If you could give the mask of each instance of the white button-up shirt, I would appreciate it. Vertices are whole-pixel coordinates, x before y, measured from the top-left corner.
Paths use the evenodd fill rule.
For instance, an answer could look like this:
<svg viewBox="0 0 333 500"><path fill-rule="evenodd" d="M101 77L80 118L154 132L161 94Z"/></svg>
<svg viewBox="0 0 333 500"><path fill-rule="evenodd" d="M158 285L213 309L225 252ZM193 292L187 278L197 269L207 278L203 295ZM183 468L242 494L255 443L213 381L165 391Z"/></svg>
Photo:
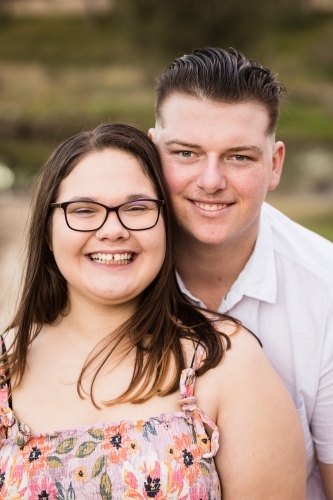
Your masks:
<svg viewBox="0 0 333 500"><path fill-rule="evenodd" d="M292 221L277 210L265 203L262 210L258 236L252 256L220 305L219 312L228 314L242 321L243 325L248 328L259 337L263 344L264 351L290 392L297 408L302 425L306 443L308 476L307 487L307 500L325 500L324 494L316 462L316 457L324 463L333 464L333 244ZM188 291L179 276L181 290L196 304L205 307L203 303Z"/></svg>

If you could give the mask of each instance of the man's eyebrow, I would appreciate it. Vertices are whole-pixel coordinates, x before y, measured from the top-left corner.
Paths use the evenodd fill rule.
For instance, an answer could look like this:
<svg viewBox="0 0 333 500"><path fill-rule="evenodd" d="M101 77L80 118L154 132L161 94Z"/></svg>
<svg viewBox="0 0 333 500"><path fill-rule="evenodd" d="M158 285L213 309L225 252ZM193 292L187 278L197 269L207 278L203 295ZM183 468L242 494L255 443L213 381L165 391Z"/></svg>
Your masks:
<svg viewBox="0 0 333 500"><path fill-rule="evenodd" d="M199 148L201 147L197 144L196 144L185 142L181 140L174 139L169 141L168 141L164 144L168 146L173 145L177 145L182 147L193 148Z"/></svg>
<svg viewBox="0 0 333 500"><path fill-rule="evenodd" d="M227 149L227 152L230 153L235 153L247 151L252 151L258 154L263 154L263 150L259 147L254 145L240 145L242 146L232 147Z"/></svg>
<svg viewBox="0 0 333 500"><path fill-rule="evenodd" d="M263 151L260 147L253 145L239 145L241 146L237 146L226 149L228 153L235 153L245 151L252 151L260 155L264 154L263 153ZM193 149L194 148L201 148L201 146L197 144L193 143L183 142L185 141L174 139L176 140L171 140L166 142L165 144L166 146L175 145L181 146L181 147Z"/></svg>

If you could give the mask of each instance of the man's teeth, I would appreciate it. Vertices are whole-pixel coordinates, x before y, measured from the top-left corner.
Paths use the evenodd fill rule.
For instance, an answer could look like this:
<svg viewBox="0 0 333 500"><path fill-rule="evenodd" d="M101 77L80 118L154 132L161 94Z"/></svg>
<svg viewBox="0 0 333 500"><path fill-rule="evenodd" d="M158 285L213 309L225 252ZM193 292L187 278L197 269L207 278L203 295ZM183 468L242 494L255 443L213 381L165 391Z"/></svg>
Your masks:
<svg viewBox="0 0 333 500"><path fill-rule="evenodd" d="M90 259L98 263L100 263L110 265L122 265L129 264L131 261L132 257L132 253L114 254L110 254L96 253L94 254L90 254Z"/></svg>
<svg viewBox="0 0 333 500"><path fill-rule="evenodd" d="M228 204L210 204L198 202L195 202L195 205L204 210L209 211L213 211L220 210L228 206L226 205Z"/></svg>

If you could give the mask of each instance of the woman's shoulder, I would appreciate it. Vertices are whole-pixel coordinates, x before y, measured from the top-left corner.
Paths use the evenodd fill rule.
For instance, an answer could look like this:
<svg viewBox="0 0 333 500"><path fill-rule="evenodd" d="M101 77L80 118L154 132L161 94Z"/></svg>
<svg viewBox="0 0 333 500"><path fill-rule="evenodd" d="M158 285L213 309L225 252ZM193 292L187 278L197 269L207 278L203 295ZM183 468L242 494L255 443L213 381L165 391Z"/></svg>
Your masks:
<svg viewBox="0 0 333 500"><path fill-rule="evenodd" d="M276 373L267 358L260 342L256 335L241 325L236 324L231 320L227 319L218 323L216 327L219 332L226 334L230 342L230 347L225 350L224 356L221 362L217 367L216 376L230 379L232 385L241 379L243 386L251 382L252 377L257 380L258 374L258 370L264 370L271 377L277 377ZM223 337L220 341L226 342Z"/></svg>
<svg viewBox="0 0 333 500"><path fill-rule="evenodd" d="M251 354L257 356L262 357L262 345L258 337L252 332L243 326L241 322L232 318L224 317L226 318L221 319L215 316L210 315L209 318L212 322L216 330L222 334L221 337L225 351L225 355L219 366L221 366L227 357L237 358L243 354L247 353L247 356Z"/></svg>
<svg viewBox="0 0 333 500"><path fill-rule="evenodd" d="M266 356L258 338L243 326L232 321L232 319L226 319L215 323L215 328L220 332L226 335L227 337L221 335L221 341L224 347L224 354L222 359L216 367L210 369L203 375L202 380L198 384L204 388L210 387L221 388L214 391L214 396L215 404L219 406L242 399L246 399L251 392L256 399L256 392L259 387L265 392L269 392L272 390L284 397L289 398L286 389L278 375Z"/></svg>

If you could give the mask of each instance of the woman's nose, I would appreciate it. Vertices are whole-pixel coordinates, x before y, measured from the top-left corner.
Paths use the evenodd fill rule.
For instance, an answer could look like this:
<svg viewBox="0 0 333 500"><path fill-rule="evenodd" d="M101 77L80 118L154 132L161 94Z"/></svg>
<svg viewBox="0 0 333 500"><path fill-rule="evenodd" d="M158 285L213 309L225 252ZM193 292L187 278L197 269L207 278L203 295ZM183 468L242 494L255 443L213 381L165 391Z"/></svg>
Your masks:
<svg viewBox="0 0 333 500"><path fill-rule="evenodd" d="M121 238L125 239L129 237L129 231L121 223L116 213L114 212L109 212L105 221L102 227L96 231L96 237L98 240L109 239L114 241Z"/></svg>

